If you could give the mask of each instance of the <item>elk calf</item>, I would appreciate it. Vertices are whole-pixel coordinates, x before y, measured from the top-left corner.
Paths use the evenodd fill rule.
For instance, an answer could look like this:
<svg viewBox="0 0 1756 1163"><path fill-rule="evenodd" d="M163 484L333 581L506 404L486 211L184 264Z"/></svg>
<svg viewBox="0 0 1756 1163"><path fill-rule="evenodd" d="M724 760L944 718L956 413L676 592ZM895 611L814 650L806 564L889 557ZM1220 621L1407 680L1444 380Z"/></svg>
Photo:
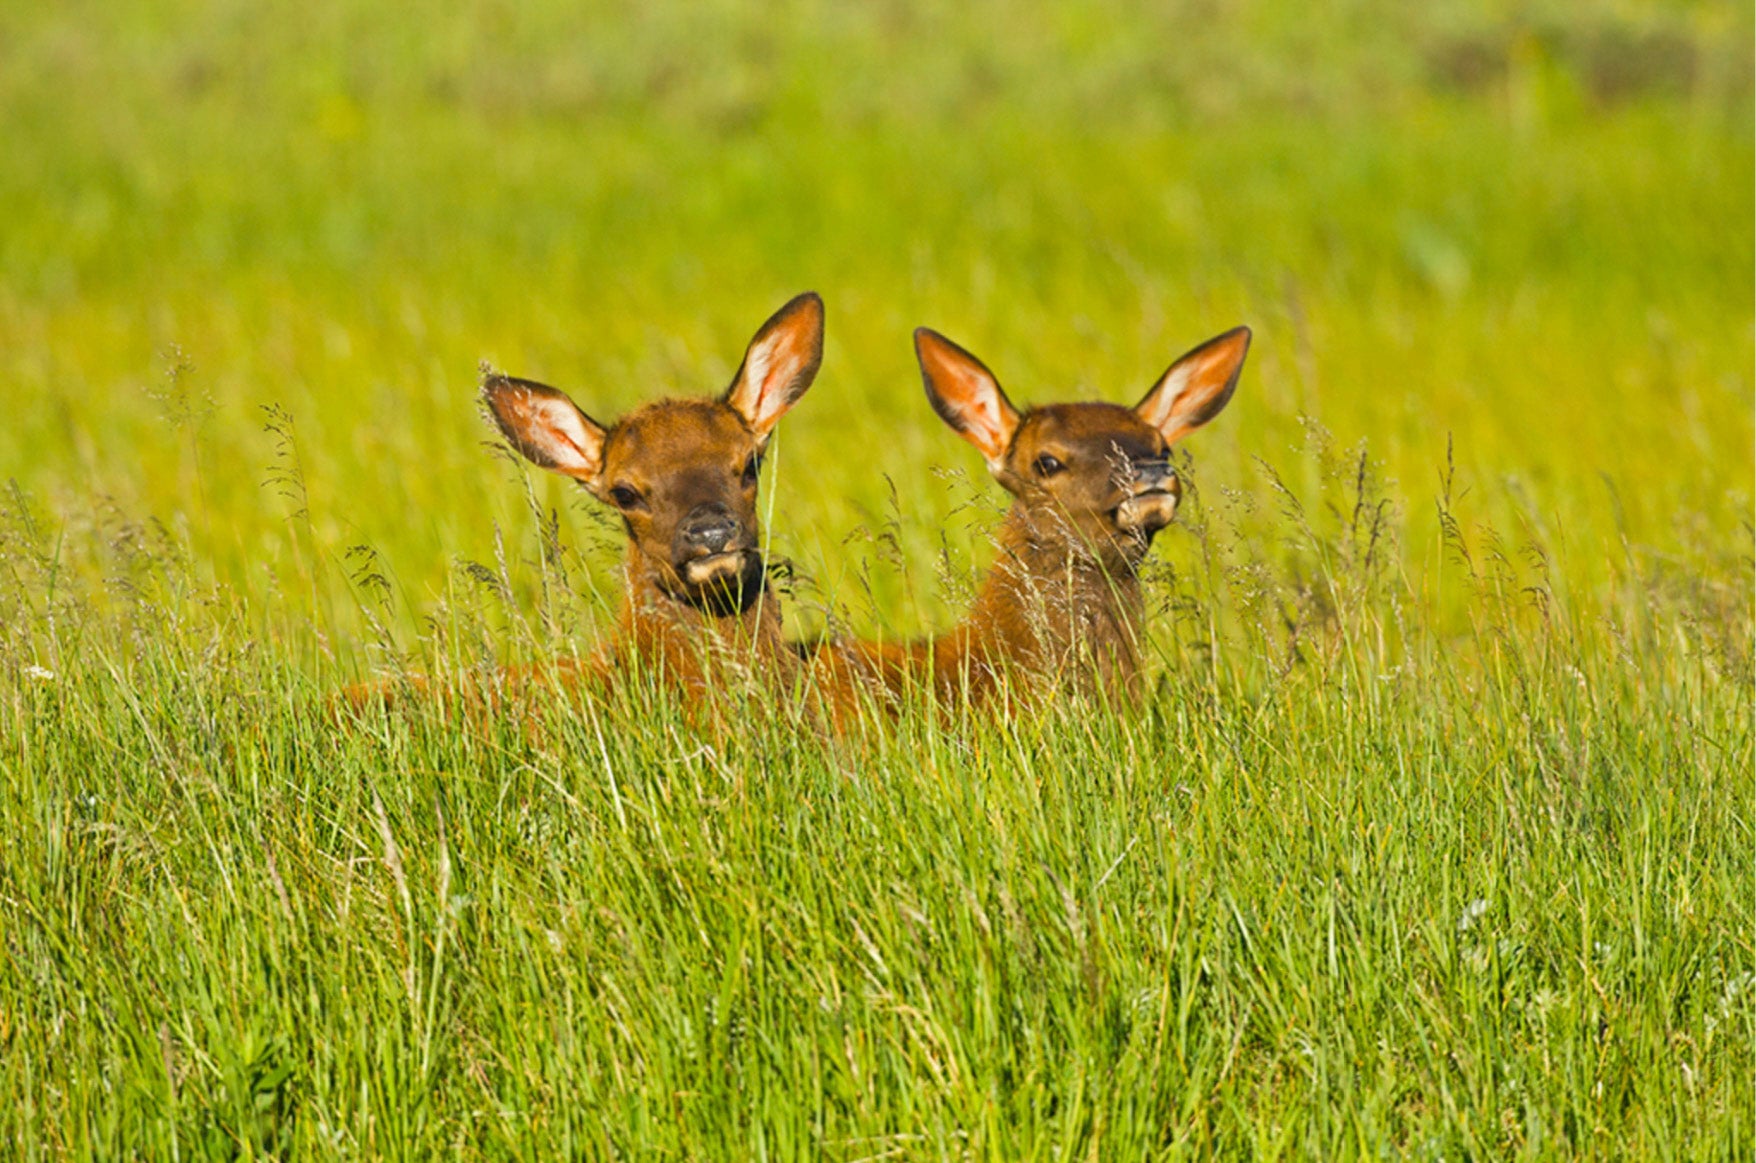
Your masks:
<svg viewBox="0 0 1756 1163"><path fill-rule="evenodd" d="M1182 487L1167 458L1171 445L1217 416L1233 395L1249 345L1250 331L1240 326L1177 359L1135 408L1096 402L1049 404L1022 412L1013 405L990 370L976 357L930 329L915 331L915 346L929 400L939 416L981 452L992 474L1015 498L998 534L998 555L963 623L937 639L902 645L853 644L833 652L829 663L844 681L849 670L877 674L889 690L929 681L938 698L987 697L1005 671L1032 685L1131 691L1137 681L1145 608L1138 574L1155 534L1173 521Z"/></svg>
<svg viewBox="0 0 1756 1163"><path fill-rule="evenodd" d="M787 303L757 332L729 389L719 396L649 402L607 427L590 417L561 390L493 373L485 374L481 392L498 427L521 454L539 466L572 478L621 516L628 538L625 572L627 593L616 635L590 669L593 676L606 679L622 668L658 669L669 680L697 689L707 684L710 659L726 658L758 668L794 658L782 642L779 606L767 589L756 503L761 457L775 425L813 383L822 354L824 310L818 295L806 292ZM564 663L504 672L511 684L571 682L580 677ZM348 691L354 705L387 695L384 687Z"/></svg>

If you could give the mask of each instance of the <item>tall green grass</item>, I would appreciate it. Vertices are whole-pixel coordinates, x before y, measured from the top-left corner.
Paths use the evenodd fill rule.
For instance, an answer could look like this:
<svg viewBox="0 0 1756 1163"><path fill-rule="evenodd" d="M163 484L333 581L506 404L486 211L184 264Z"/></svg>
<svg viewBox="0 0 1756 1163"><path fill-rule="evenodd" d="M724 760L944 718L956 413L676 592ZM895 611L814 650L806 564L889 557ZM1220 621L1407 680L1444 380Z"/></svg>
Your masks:
<svg viewBox="0 0 1756 1163"><path fill-rule="evenodd" d="M204 607L176 561L152 552L131 574L129 619L84 620L67 670L20 675L10 696L1 865L8 893L7 1070L13 1142L57 1152L817 1155L1310 1153L1748 1155L1755 986L1748 919L1748 601L1720 609L1650 586L1641 602L1577 609L1543 588L1538 546L1480 564L1451 548L1473 627L1463 638L1433 638L1420 597L1358 550L1396 530L1288 525L1293 564L1277 568L1206 512L1203 569L1167 579L1170 627L1158 689L1134 709L1066 704L1018 721L957 721L920 710L838 739L772 703L725 708L740 731L702 731L657 688L589 714L562 705L539 721L464 726L429 709L337 732L318 702L339 675L249 643L245 609ZM519 653L492 625L519 619L490 595L447 611L458 661Z"/></svg>
<svg viewBox="0 0 1756 1163"><path fill-rule="evenodd" d="M1317 19L1278 3L1164 9L660 6L640 15L528 5L413 17L386 9L215 3L0 10L0 372L10 404L0 454L0 1135L17 1156L1180 1157L1239 1155L1751 1157L1756 928L1752 923L1752 164L1748 12L1727 7L1348 8ZM1239 321L1258 337L1233 407L1186 446L1191 502L1153 555L1150 693L1137 706L1060 702L1026 716L904 713L829 733L796 701L733 688L705 713L656 686L488 723L424 705L340 731L323 708L339 685L412 668L486 682L500 664L591 651L619 602L620 533L578 494L489 453L471 398L478 359L564 386L602 419L657 394L717 390L760 319L806 286L829 302L829 347L821 379L784 426L763 489L791 628L923 633L958 616L1002 499L921 400L907 333L930 323L982 354L1018 400L1137 397L1178 352Z"/></svg>

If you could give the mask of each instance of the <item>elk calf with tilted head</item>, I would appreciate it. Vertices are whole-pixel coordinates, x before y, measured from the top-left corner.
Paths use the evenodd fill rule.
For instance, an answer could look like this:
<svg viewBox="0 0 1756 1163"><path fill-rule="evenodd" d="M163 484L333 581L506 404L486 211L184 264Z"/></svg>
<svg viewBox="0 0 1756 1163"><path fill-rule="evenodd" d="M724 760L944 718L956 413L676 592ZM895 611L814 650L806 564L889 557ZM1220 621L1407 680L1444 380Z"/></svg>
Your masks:
<svg viewBox="0 0 1756 1163"><path fill-rule="evenodd" d="M1169 461L1170 446L1217 416L1234 393L1251 335L1241 326L1202 345L1176 361L1134 408L1098 402L1048 404L1020 412L982 361L944 337L923 327L914 336L928 398L939 416L981 452L992 474L1015 498L998 534L998 555L963 623L937 639L904 645L857 644L832 655L832 666L877 673L891 690L927 681L941 698L988 696L1003 673L1029 686L1130 691L1138 677L1145 608L1138 574L1155 535L1174 518L1183 487Z"/></svg>

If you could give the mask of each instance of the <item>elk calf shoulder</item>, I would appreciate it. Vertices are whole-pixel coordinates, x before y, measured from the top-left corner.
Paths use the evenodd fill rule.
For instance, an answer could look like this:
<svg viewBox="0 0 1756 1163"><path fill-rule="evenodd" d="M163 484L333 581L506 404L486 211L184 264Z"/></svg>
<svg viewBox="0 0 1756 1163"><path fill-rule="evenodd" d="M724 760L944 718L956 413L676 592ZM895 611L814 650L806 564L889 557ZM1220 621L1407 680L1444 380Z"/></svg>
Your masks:
<svg viewBox="0 0 1756 1163"><path fill-rule="evenodd" d="M940 417L981 452L992 474L1015 498L998 534L998 555L963 623L936 640L904 646L852 645L829 665L876 671L890 688L930 676L940 697L985 696L1004 670L1027 682L1082 688L1134 686L1145 610L1138 573L1155 535L1173 520L1183 487L1169 461L1170 446L1217 416L1234 394L1251 334L1240 326L1178 358L1134 408L1099 402L1057 403L1019 411L990 370L976 357L932 330L916 330L915 345L929 402Z"/></svg>

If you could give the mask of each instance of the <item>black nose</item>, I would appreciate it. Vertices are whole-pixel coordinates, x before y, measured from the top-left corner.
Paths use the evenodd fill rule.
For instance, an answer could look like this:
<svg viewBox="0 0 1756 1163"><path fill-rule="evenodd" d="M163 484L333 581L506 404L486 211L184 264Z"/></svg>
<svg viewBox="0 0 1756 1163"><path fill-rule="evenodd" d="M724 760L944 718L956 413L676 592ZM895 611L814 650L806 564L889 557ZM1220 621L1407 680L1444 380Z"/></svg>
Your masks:
<svg viewBox="0 0 1756 1163"><path fill-rule="evenodd" d="M734 542L739 533L739 523L724 504L714 503L697 506L679 527L677 537L680 548L696 553L708 555L722 553Z"/></svg>
<svg viewBox="0 0 1756 1163"><path fill-rule="evenodd" d="M1136 492L1159 491L1167 491L1172 489L1176 480L1176 475L1167 458L1141 458L1132 461L1133 483Z"/></svg>

